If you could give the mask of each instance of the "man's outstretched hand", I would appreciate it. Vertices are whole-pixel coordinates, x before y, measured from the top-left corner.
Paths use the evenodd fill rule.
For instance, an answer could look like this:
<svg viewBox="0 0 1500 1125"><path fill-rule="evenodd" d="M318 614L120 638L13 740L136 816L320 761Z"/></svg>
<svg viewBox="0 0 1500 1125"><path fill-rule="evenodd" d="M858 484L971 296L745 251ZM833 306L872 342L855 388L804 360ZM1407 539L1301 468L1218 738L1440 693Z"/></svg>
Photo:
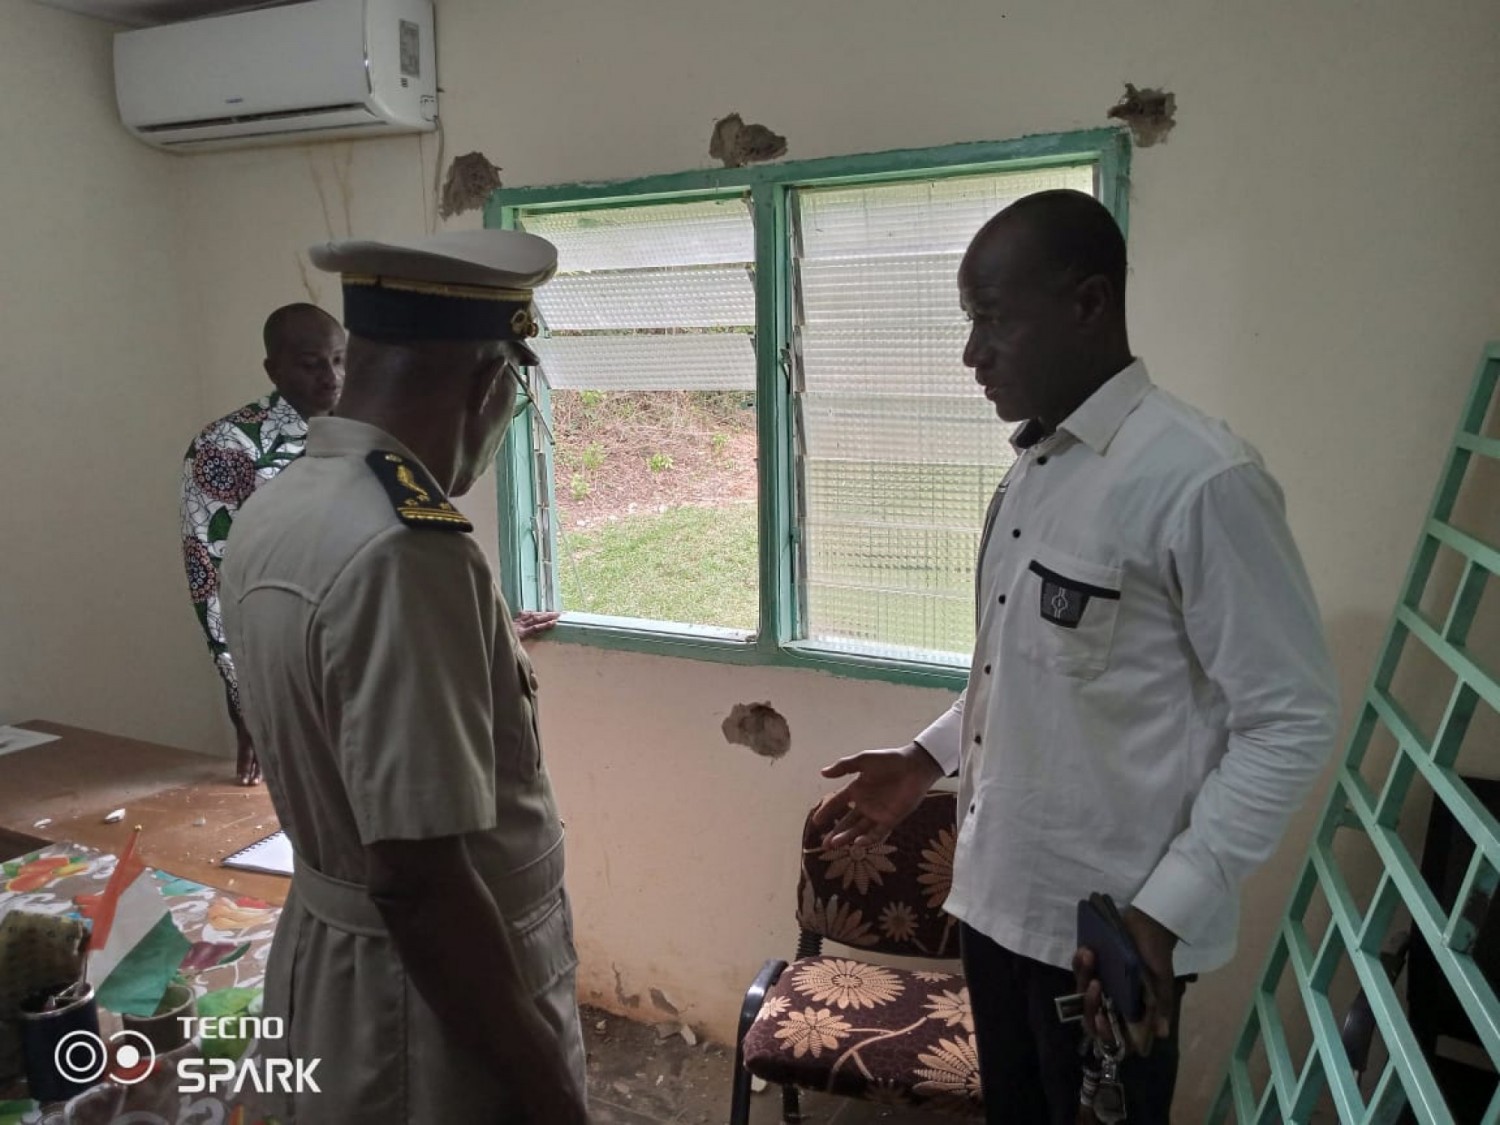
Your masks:
<svg viewBox="0 0 1500 1125"><path fill-rule="evenodd" d="M841 759L822 769L822 777L833 778L854 775L853 780L825 799L813 817L813 826L825 829L824 847L834 848L857 844L867 846L879 842L915 809L943 771L936 761L919 745L914 742L902 748L867 751Z"/></svg>
<svg viewBox="0 0 1500 1125"><path fill-rule="evenodd" d="M514 622L518 638L523 642L554 627L561 615L556 612L547 612L527 610L521 610L514 614Z"/></svg>

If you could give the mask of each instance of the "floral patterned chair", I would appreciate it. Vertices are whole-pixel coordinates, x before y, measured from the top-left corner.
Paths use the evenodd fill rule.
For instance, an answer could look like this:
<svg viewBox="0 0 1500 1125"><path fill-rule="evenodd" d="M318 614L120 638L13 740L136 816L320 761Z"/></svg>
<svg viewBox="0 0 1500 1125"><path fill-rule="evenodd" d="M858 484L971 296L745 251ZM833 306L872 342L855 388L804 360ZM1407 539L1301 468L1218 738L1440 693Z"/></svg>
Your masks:
<svg viewBox="0 0 1500 1125"><path fill-rule="evenodd" d="M799 1088L885 1103L948 1110L964 1116L982 1116L976 1046L968 992L958 965L957 923L940 909L950 890L956 827L956 799L952 793L933 793L883 844L825 849L809 815L804 827L797 916L801 934L795 961L769 960L747 991L740 1018L730 1125L746 1125L752 1075L782 1085L784 1122L800 1122ZM952 972L886 967L845 955L823 956L824 939L860 950L956 962Z"/></svg>

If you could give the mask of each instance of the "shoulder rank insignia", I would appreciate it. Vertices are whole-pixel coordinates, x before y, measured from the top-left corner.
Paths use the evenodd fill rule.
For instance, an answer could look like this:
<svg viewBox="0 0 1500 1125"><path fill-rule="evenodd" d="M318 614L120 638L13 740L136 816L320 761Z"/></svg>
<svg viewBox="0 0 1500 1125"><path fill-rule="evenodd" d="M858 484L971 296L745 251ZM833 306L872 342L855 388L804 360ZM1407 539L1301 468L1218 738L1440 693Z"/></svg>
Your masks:
<svg viewBox="0 0 1500 1125"><path fill-rule="evenodd" d="M398 517L411 527L471 532L474 525L456 509L422 467L400 455L376 449L367 456L367 462L387 492Z"/></svg>

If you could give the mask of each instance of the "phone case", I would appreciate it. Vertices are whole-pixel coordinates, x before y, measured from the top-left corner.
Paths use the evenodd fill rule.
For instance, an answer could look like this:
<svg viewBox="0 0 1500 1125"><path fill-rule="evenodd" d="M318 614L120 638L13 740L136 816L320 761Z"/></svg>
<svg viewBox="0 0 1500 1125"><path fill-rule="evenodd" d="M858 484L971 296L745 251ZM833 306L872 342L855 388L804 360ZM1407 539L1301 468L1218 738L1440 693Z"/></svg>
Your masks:
<svg viewBox="0 0 1500 1125"><path fill-rule="evenodd" d="M1078 944L1094 953L1096 974L1120 1018L1127 1023L1137 1022L1145 1016L1144 966L1115 905L1108 895L1096 895L1078 903Z"/></svg>

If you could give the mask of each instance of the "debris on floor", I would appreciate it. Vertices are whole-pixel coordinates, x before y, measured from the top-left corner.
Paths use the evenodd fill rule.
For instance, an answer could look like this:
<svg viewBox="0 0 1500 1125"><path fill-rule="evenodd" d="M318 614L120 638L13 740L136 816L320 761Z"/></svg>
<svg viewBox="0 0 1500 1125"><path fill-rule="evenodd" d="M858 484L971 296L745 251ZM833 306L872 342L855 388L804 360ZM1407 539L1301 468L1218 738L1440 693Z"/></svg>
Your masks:
<svg viewBox="0 0 1500 1125"><path fill-rule="evenodd" d="M642 1023L585 1005L581 1012L587 1055L591 1123L603 1125L721 1125L729 1118L734 1050L703 1038L684 1022ZM801 1100L803 1125L939 1125L956 1119L924 1111L805 1093ZM780 1125L781 1089L754 1079L750 1125Z"/></svg>

